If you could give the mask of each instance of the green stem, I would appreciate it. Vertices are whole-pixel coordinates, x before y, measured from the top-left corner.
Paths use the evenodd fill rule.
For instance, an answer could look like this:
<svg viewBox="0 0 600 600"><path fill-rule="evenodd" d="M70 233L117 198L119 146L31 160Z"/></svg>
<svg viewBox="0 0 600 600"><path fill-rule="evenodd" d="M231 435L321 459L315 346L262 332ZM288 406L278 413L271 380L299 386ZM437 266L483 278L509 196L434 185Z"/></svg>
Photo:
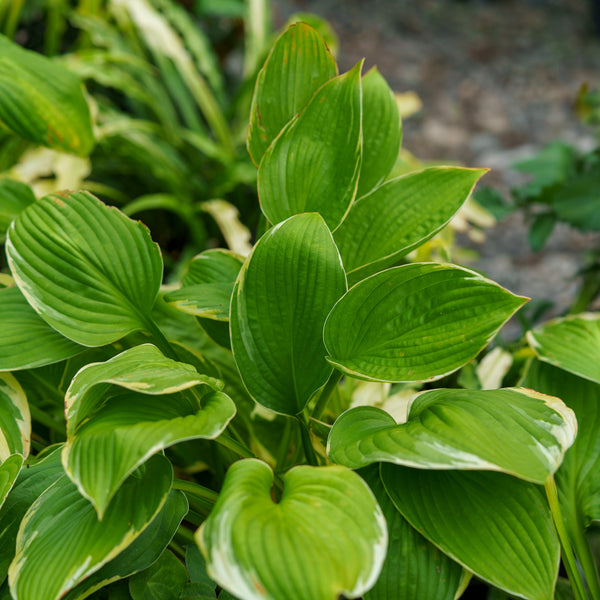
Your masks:
<svg viewBox="0 0 600 600"><path fill-rule="evenodd" d="M175 351L161 331L152 319L146 319L145 325L153 340L157 347L164 355L173 360L179 360Z"/></svg>
<svg viewBox="0 0 600 600"><path fill-rule="evenodd" d="M223 447L227 448L242 458L255 458L255 456L246 446L235 440L227 434L223 433L214 440L223 446Z"/></svg>
<svg viewBox="0 0 600 600"><path fill-rule="evenodd" d="M184 492L193 511L202 515L207 515L212 509L218 498L218 493L194 482L180 479L175 479L173 485L173 489L178 489Z"/></svg>
<svg viewBox="0 0 600 600"><path fill-rule="evenodd" d="M592 600L600 600L600 579L599 574L589 542L586 537L584 528L581 523L576 530L571 532L571 539L577 557L583 571L588 590Z"/></svg>
<svg viewBox="0 0 600 600"><path fill-rule="evenodd" d="M32 420L39 422L50 430L60 435L62 440L66 437L65 425L64 421L60 422L56 420L41 409L30 403L29 408Z"/></svg>
<svg viewBox="0 0 600 600"><path fill-rule="evenodd" d="M586 600L587 596L584 584L581 577L565 525L559 503L557 489L553 475L550 475L547 479L544 487L555 526L561 545L563 562L576 600Z"/></svg>
<svg viewBox="0 0 600 600"><path fill-rule="evenodd" d="M303 411L296 416L300 424L300 428L303 446L308 463L313 466L319 466L319 462L313 447L310 432L309 424Z"/></svg>
<svg viewBox="0 0 600 600"><path fill-rule="evenodd" d="M312 413L312 417L319 420L325 409L328 401L331 395L336 388L342 376L341 371L334 370L322 391L316 403Z"/></svg>
<svg viewBox="0 0 600 600"><path fill-rule="evenodd" d="M289 452L290 443L291 439L292 425L293 421L290 419L286 419L282 436L281 442L277 450L275 458L275 464L278 471L284 471L285 461Z"/></svg>
<svg viewBox="0 0 600 600"><path fill-rule="evenodd" d="M16 30L18 26L20 15L24 5L24 0L11 0L8 17L4 30L4 34L11 39L14 37Z"/></svg>

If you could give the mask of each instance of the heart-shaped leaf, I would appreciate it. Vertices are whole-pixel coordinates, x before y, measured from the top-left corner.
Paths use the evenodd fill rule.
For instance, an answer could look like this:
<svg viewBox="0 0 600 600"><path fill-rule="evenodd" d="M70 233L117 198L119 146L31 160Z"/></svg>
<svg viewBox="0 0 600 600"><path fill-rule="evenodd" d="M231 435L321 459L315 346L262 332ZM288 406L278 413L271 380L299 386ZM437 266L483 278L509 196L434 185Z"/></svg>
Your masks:
<svg viewBox="0 0 600 600"><path fill-rule="evenodd" d="M369 192L389 174L398 157L402 136L402 128L398 109L394 94L375 66L362 79L362 126L363 150L360 175L357 192L358 199Z"/></svg>
<svg viewBox="0 0 600 600"><path fill-rule="evenodd" d="M424 600L453 600L461 584L463 569L429 542L411 526L396 508L387 494L380 479L378 464L361 470L360 475L366 480L374 494L384 514L388 526L389 545L382 571L374 587L364 595L365 600L413 600L417 598Z"/></svg>
<svg viewBox="0 0 600 600"><path fill-rule="evenodd" d="M162 259L157 245L153 243L146 227L131 220L115 208L106 206L88 192L60 192L43 198L27 208L9 228L6 249L9 265L17 284L29 302L48 324L73 341L88 346L99 346L113 342L131 332L150 328L150 315L162 278Z"/></svg>
<svg viewBox="0 0 600 600"><path fill-rule="evenodd" d="M3 333L0 337L0 370L17 370L33 368L58 362L71 357L81 352L84 348L60 334L42 319L29 304L17 286L0 289L0 324Z"/></svg>
<svg viewBox="0 0 600 600"><path fill-rule="evenodd" d="M22 600L57 600L86 577L96 571L130 545L152 521L164 504L170 489L173 475L170 462L162 456L158 455L151 458L138 473L132 475L116 494L102 521L99 521L93 506L80 495L76 487L65 475L41 495L30 508L24 518L17 539L17 552L9 570L9 581L12 594Z"/></svg>
<svg viewBox="0 0 600 600"><path fill-rule="evenodd" d="M293 217L269 231L260 239L242 270L236 283L232 299L230 328L233 353L243 381L253 398L262 405L282 413L293 415L301 411L309 400L326 382L333 370L324 358L325 350L322 340L322 327L329 310L346 289L346 281L339 255L330 232L322 218L314 212Z"/></svg>
<svg viewBox="0 0 600 600"><path fill-rule="evenodd" d="M476 356L497 332L502 325L527 299L512 294L497 284L470 270L453 266L417 263L389 269L367 278L353 287L336 303L325 324L324 339L329 356L327 360L343 372L355 377L378 381L423 381L437 379L454 371Z"/></svg>
<svg viewBox="0 0 600 600"><path fill-rule="evenodd" d="M384 464L381 468L382 479L387 492L398 509L414 527L449 556L479 577L515 596L529 600L552 600L558 573L560 550L550 511L541 490L534 485L501 473L469 471L431 471Z"/></svg>
<svg viewBox="0 0 600 600"><path fill-rule="evenodd" d="M27 50L0 34L0 121L7 127L22 137L37 144L59 149L84 156L90 153L94 144L94 140L89 110L79 79L56 62L35 52Z"/></svg>
<svg viewBox="0 0 600 600"><path fill-rule="evenodd" d="M389 266L440 231L458 210L469 196L477 180L485 173L486 169L467 169L451 167L433 167L390 180L356 202L334 235L347 272L358 282L367 271L360 268L368 265Z"/></svg>
<svg viewBox="0 0 600 600"><path fill-rule="evenodd" d="M574 413L557 398L537 393L524 389L480 390L442 389L428 391L417 396L411 405L406 423L398 425L388 413L375 407L357 407L342 414L332 428L328 442L328 453L334 462L353 468L357 468L381 461L425 469L473 469L502 471L535 483L544 484L548 476L557 470L567 449L571 446L575 438L577 427Z"/></svg>
<svg viewBox="0 0 600 600"><path fill-rule="evenodd" d="M246 600L280 600L285 597L300 600L335 600L342 593L349 598L357 598L373 585L380 571L387 546L387 531L384 517L372 493L362 479L353 472L341 467L295 467L283 476L284 488L279 502L272 500L273 473L265 463L251 459L237 462L230 468L213 512L196 533L196 540L207 560L207 572L217 583L233 594Z"/></svg>
<svg viewBox="0 0 600 600"><path fill-rule="evenodd" d="M252 103L247 143L249 153L254 163L258 166L265 151L284 126L303 109L318 88L337 74L337 66L322 37L316 30L304 23L296 23L290 27L276 40L264 65L258 75Z"/></svg>
<svg viewBox="0 0 600 600"><path fill-rule="evenodd" d="M598 358L600 354L600 313L585 313L579 315L556 319L545 324L527 333L527 339L530 345L540 359L575 374L600 384L600 362Z"/></svg>
<svg viewBox="0 0 600 600"><path fill-rule="evenodd" d="M308 212L319 212L331 229L337 227L347 212L355 196L361 157L361 84L360 71L362 63L358 63L350 72L333 79L321 87L301 113L286 126L266 152L259 166L258 179L258 191L261 208L271 223L278 223L293 215Z"/></svg>

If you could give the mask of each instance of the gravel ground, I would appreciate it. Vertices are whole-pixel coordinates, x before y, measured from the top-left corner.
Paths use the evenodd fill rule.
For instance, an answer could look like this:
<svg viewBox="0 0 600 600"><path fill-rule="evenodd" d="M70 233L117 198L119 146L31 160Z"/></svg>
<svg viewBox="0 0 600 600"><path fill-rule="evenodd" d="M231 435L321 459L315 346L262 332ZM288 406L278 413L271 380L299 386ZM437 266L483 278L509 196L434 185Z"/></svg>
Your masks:
<svg viewBox="0 0 600 600"><path fill-rule="evenodd" d="M275 20L279 26L295 11L313 12L328 20L340 38L339 67L344 72L365 56L365 69L376 64L395 92L415 91L424 103L422 111L404 122L404 147L421 159L433 159L492 168L484 182L506 190L523 180L509 165L528 156L554 139L562 139L584 150L595 146L594 132L577 121L573 107L579 87L586 82L592 87L600 84L600 38L593 29L588 0L275 0ZM580 265L579 250L600 245L600 234L582 235L566 227L558 227L542 252L531 253L526 241L527 229L519 215L513 215L487 233L487 242L477 249L481 258L472 265L515 292L535 298L550 298L556 303L549 315L558 313L570 305L577 288L576 273Z"/></svg>

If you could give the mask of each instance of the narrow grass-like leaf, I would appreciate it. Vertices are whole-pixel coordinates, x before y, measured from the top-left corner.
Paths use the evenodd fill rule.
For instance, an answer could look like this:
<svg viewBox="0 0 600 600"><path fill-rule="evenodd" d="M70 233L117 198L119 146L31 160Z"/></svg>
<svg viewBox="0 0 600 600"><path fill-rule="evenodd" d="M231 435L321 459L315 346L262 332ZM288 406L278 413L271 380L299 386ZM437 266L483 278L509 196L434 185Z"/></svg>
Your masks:
<svg viewBox="0 0 600 600"><path fill-rule="evenodd" d="M420 470L384 464L381 469L383 483L394 504L411 524L444 552L479 577L515 596L529 600L552 600L558 573L560 550L549 508L539 487L501 473Z"/></svg>
<svg viewBox="0 0 600 600"><path fill-rule="evenodd" d="M575 438L577 427L574 413L557 398L521 389L480 390L442 389L429 391L417 396L411 405L406 423L397 425L389 413L374 407L357 407L342 414L332 428L328 442L329 455L334 462L353 468L357 468L381 461L425 469L473 469L502 471L541 485L557 470L567 449L571 446Z"/></svg>
<svg viewBox="0 0 600 600"><path fill-rule="evenodd" d="M247 142L248 150L253 162L258 166L265 151L286 124L302 110L319 87L337 75L337 66L322 37L316 30L304 23L297 23L287 29L277 40L273 46L268 57L257 78L252 104Z"/></svg>
<svg viewBox="0 0 600 600"><path fill-rule="evenodd" d="M306 212L319 212L331 229L337 227L347 212L355 196L361 159L361 84L360 71L362 63L358 63L350 72L333 79L321 87L301 113L285 127L266 152L259 166L258 179L259 202L263 211L271 223L278 223L293 215Z"/></svg>
<svg viewBox="0 0 600 600"><path fill-rule="evenodd" d="M29 304L17 286L0 289L0 325L2 332L0 339L0 371L28 369L55 363L74 356L85 349L62 335L46 323Z"/></svg>
<svg viewBox="0 0 600 600"><path fill-rule="evenodd" d="M374 587L364 595L365 600L449 600L453 600L460 585L463 574L463 569L428 541L411 526L395 507L384 488L379 475L379 465L375 465L361 470L360 475L366 480L374 494L384 514L388 526L389 545L382 571Z"/></svg>
<svg viewBox="0 0 600 600"><path fill-rule="evenodd" d="M337 368L351 376L378 381L423 381L437 379L454 371L476 356L497 332L502 325L527 299L512 294L497 284L468 269L427 263L417 263L389 269L367 278L353 287L338 301L325 322L324 340L329 355L327 359Z"/></svg>
<svg viewBox="0 0 600 600"><path fill-rule="evenodd" d="M94 139L89 109L83 94L82 86L76 76L54 61L35 52L27 50L0 34L0 122L23 138L38 144L85 156L90 153L94 144Z"/></svg>
<svg viewBox="0 0 600 600"><path fill-rule="evenodd" d="M19 454L25 458L29 455L31 432L31 421L29 408L25 392L14 376L9 373L0 373L0 462L5 461L10 455Z"/></svg>
<svg viewBox="0 0 600 600"><path fill-rule="evenodd" d="M6 249L9 265L18 285L28 301L47 323L73 341L88 346L98 346L110 343L133 331L147 329L151 311L162 279L162 259L157 245L152 242L148 231L141 223L132 221L115 208L106 206L88 192L62 192L47 196L27 208L9 229Z"/></svg>
<svg viewBox="0 0 600 600"><path fill-rule="evenodd" d="M233 353L243 381L253 398L262 405L282 413L293 415L301 411L309 400L326 382L333 370L324 358L325 350L322 340L322 327L329 310L346 289L346 280L339 255L330 232L322 218L318 214L310 213L293 217L267 232L257 244L243 268L237 281L232 299L230 328Z"/></svg>
<svg viewBox="0 0 600 600"><path fill-rule="evenodd" d="M387 546L387 531L384 517L372 493L362 479L353 472L341 467L294 467L283 476L284 488L280 499L277 503L272 498L273 473L265 463L252 459L237 462L230 468L213 512L196 533L196 540L207 560L207 572L217 583L236 596L249 600L335 600L342 593L349 598L357 598L373 585L380 571Z"/></svg>
<svg viewBox="0 0 600 600"><path fill-rule="evenodd" d="M565 370L600 384L600 362L598 358L600 354L600 313L585 313L579 315L556 319L545 324L527 333L527 339L530 345L540 359Z"/></svg>
<svg viewBox="0 0 600 600"><path fill-rule="evenodd" d="M432 167L421 171L402 176L386 182L366 196L359 199L353 206L343 222L333 235L347 271L356 280L361 278L361 267L374 264L387 267L430 238L442 229L467 199L478 179L485 173L486 169L468 169L453 167Z"/></svg>
<svg viewBox="0 0 600 600"><path fill-rule="evenodd" d="M170 462L162 456L156 456L147 462L143 469L129 478L119 491L100 522L92 505L80 495L75 485L64 475L34 502L23 519L17 540L17 552L9 570L9 581L12 594L22 600L57 600L86 577L92 574L134 542L152 521L165 503L172 481L172 468Z"/></svg>
<svg viewBox="0 0 600 600"><path fill-rule="evenodd" d="M362 161L357 193L358 198L369 192L389 174L398 157L402 136L402 129L400 117L394 94L375 66L362 78L362 91L363 113L362 123L363 149Z"/></svg>

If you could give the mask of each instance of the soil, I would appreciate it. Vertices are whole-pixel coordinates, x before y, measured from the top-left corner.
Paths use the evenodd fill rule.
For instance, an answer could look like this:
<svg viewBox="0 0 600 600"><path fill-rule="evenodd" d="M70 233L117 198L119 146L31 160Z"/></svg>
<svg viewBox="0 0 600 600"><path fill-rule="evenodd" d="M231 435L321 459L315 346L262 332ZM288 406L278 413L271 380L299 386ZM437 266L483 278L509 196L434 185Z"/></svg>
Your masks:
<svg viewBox="0 0 600 600"><path fill-rule="evenodd" d="M579 122L574 111L574 102L581 84L600 85L600 33L594 29L589 0L274 0L274 20L281 26L294 11L312 12L327 19L341 40L338 61L342 73L364 57L366 70L375 64L396 92L415 91L424 105L418 114L404 121L404 147L423 160L437 160L492 168L483 181L505 191L524 180L510 166L520 159L529 157L546 144L558 138L587 151L597 144L596 132ZM557 227L543 251L534 254L527 245L527 228L520 215L512 215L487 233L486 242L477 249L481 258L472 265L514 292L539 299L549 298L556 304L549 314L557 314L568 307L577 289L576 273L581 264L581 250L600 246L600 233L583 235L567 227Z"/></svg>

